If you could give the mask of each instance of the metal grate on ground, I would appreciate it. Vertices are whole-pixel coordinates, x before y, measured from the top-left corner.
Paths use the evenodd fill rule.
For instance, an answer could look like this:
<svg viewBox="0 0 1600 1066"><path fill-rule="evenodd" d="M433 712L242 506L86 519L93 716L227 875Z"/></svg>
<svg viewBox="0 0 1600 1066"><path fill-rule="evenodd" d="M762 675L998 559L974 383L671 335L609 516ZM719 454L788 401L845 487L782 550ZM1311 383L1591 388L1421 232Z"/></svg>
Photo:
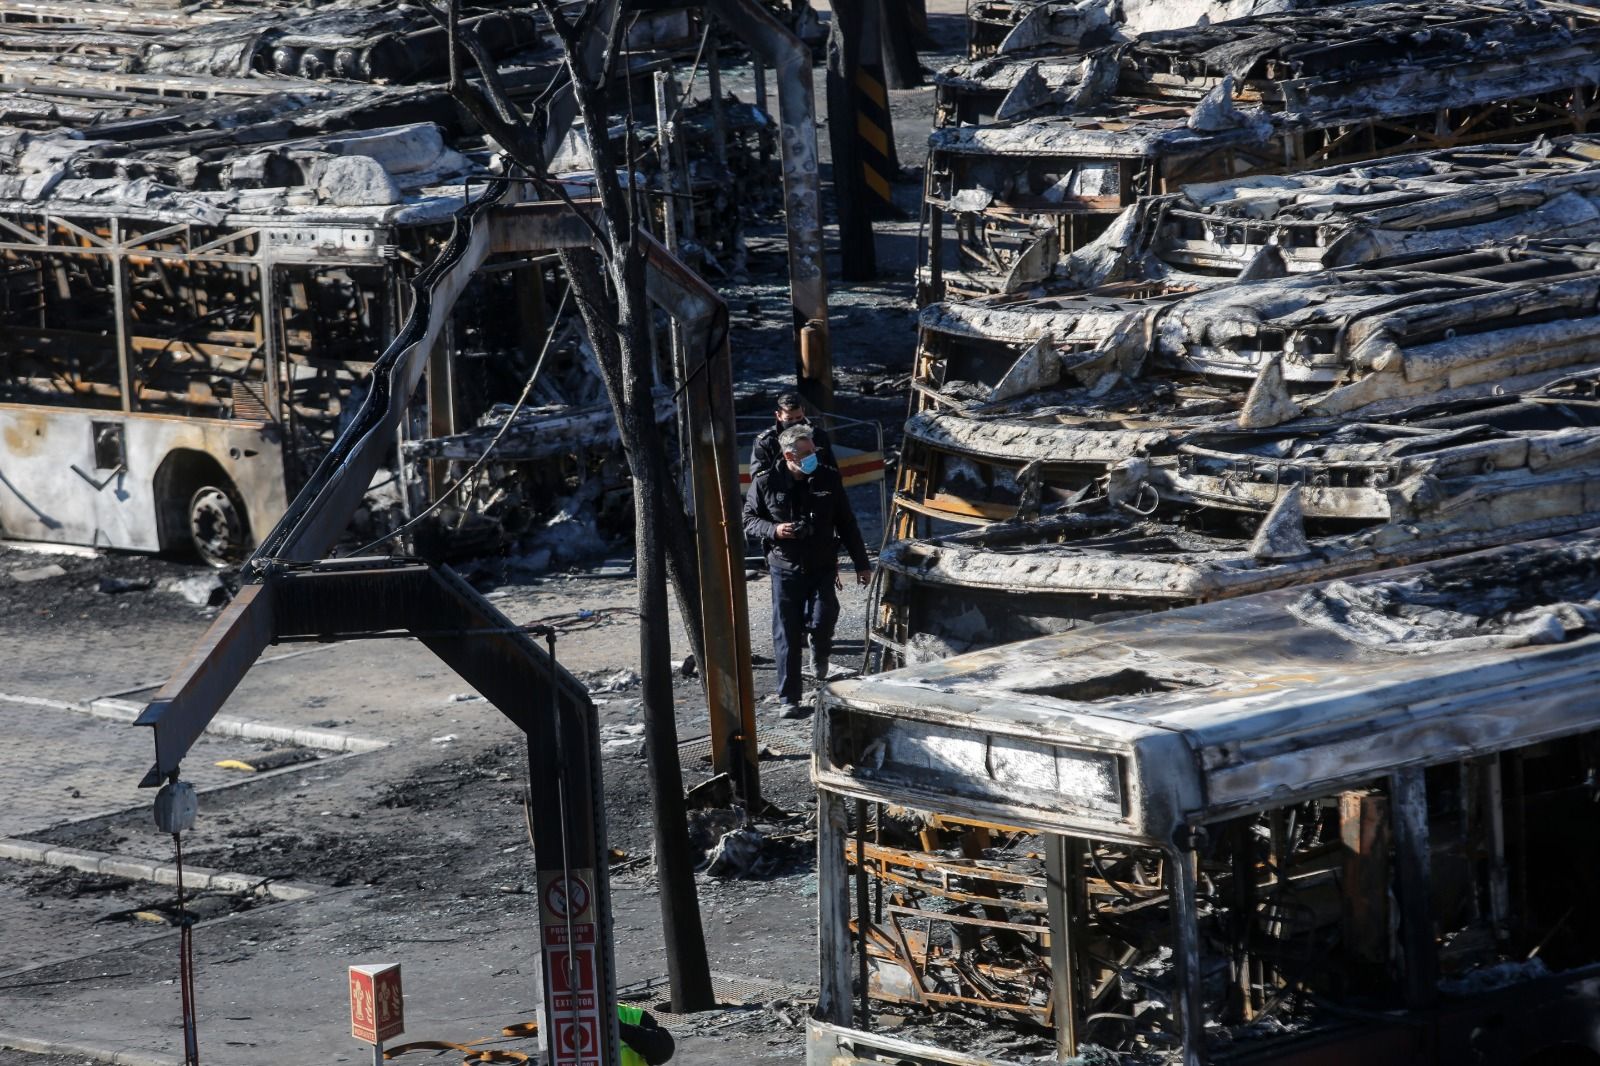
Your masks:
<svg viewBox="0 0 1600 1066"><path fill-rule="evenodd" d="M720 1009L754 1008L780 1000L814 1001L817 995L815 987L807 984L777 981L753 976L713 972L712 981L714 998ZM645 1007L664 1026L687 1025L703 1020L704 1015L681 1015L670 1012L669 978L661 976L630 984L617 990L619 1000Z"/></svg>
<svg viewBox="0 0 1600 1066"><path fill-rule="evenodd" d="M811 719L773 724L761 723L758 727L759 743L780 757L810 756L812 746ZM680 760L687 764L711 761L711 739L708 735L680 742Z"/></svg>

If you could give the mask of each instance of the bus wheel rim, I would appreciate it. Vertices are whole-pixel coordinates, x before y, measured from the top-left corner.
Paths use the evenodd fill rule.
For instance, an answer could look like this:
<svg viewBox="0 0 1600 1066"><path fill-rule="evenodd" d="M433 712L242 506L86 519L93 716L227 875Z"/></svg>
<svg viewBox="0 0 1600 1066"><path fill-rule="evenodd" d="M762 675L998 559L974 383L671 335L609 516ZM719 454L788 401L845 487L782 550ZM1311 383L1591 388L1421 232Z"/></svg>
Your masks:
<svg viewBox="0 0 1600 1066"><path fill-rule="evenodd" d="M237 508L226 492L214 486L206 486L197 491L191 501L189 511L190 536L196 550L204 561L214 566L223 566L235 561L242 547L242 525Z"/></svg>

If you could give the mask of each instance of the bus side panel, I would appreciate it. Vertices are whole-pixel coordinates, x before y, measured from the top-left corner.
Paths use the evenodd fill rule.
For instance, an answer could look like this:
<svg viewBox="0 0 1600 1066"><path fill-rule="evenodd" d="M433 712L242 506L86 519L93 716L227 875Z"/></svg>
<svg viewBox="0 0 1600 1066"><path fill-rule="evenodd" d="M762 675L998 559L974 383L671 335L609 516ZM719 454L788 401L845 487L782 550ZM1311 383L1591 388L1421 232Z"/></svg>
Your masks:
<svg viewBox="0 0 1600 1066"><path fill-rule="evenodd" d="M143 551L160 550L155 479L164 459L177 449L201 452L215 461L232 481L246 509L253 541L269 529L286 507L282 443L277 427L269 423L202 419L0 403L0 533L9 538Z"/></svg>

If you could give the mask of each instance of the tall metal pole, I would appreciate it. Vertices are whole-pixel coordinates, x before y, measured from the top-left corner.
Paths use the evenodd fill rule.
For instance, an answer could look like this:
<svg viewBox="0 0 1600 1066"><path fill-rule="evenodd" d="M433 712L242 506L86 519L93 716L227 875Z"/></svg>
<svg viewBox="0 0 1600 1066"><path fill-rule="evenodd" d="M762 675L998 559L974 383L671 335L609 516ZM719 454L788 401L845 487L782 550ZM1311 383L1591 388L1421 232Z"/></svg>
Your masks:
<svg viewBox="0 0 1600 1066"><path fill-rule="evenodd" d="M822 380L831 380L831 344L828 333L827 279L825 266L811 51L757 0L707 0L706 6L727 29L746 43L759 58L772 66L777 89L792 309L792 325L798 365L803 329L814 325L814 367L829 368ZM801 393L825 411L827 398L808 395L816 379L806 377L803 367L796 365ZM758 106L763 102L765 77L758 69Z"/></svg>
<svg viewBox="0 0 1600 1066"><path fill-rule="evenodd" d="M827 45L827 109L835 198L838 214L841 275L847 281L869 281L877 276L875 249L861 147L856 131L859 119L855 83L860 67L861 32L865 14L863 0L834 0Z"/></svg>

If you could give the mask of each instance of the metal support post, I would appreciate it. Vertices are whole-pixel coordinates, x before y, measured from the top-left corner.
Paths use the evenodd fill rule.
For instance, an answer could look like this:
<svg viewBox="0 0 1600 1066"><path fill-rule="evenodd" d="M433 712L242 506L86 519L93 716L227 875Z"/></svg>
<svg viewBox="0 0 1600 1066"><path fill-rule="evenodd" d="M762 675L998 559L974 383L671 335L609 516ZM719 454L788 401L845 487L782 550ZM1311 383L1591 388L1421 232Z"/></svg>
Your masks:
<svg viewBox="0 0 1600 1066"><path fill-rule="evenodd" d="M1046 835L1046 888L1049 934L1050 969L1052 985L1051 1018L1055 1028L1058 1060L1064 1061L1076 1055L1078 1039L1076 1022L1078 1010L1073 953L1074 910L1079 906L1079 883L1081 879L1082 847L1078 839L1050 833Z"/></svg>
<svg viewBox="0 0 1600 1066"><path fill-rule="evenodd" d="M678 194L682 191L677 187L677 172L671 148L670 117L676 92L670 76L666 71L657 71L654 76L654 98L657 129L655 146L660 179L663 189L663 242L674 255L679 254L681 244Z"/></svg>
<svg viewBox="0 0 1600 1066"><path fill-rule="evenodd" d="M1437 948L1433 932L1430 900L1431 864L1427 801L1424 770L1412 766L1389 777L1391 798L1396 875L1400 912L1400 943L1403 954L1404 994L1406 1005L1415 1009L1430 1006L1437 997Z"/></svg>
<svg viewBox="0 0 1600 1066"><path fill-rule="evenodd" d="M822 237L822 217L811 50L775 18L758 0L708 0L707 10L774 69L778 93L780 140L792 308L792 327L798 355L802 329L809 323L819 323L820 336L813 341L829 351L826 265ZM758 70L758 105L764 107L764 74Z"/></svg>
<svg viewBox="0 0 1600 1066"><path fill-rule="evenodd" d="M112 218L111 223L111 240L113 248L110 260L112 279L113 310L115 321L115 338L121 408L123 412L130 413L135 409L134 398L135 381L132 370L132 356L129 333L128 290L121 218Z"/></svg>
<svg viewBox="0 0 1600 1066"><path fill-rule="evenodd" d="M426 376L426 396L428 436L435 438L448 436L456 432L454 361L456 329L453 321L447 324L443 334L428 352ZM449 464L448 460L431 459L427 461L428 503L436 502L449 485Z"/></svg>
<svg viewBox="0 0 1600 1066"><path fill-rule="evenodd" d="M709 13L706 18L711 24L707 46L707 82L712 114L712 140L714 157L722 174L728 174L727 153L727 118L722 86L718 35Z"/></svg>
<svg viewBox="0 0 1600 1066"><path fill-rule="evenodd" d="M918 0L878 0L880 23L883 29L881 53L886 86L899 90L919 88L922 84L922 72L917 50L918 36L926 34L926 16Z"/></svg>
<svg viewBox="0 0 1600 1066"><path fill-rule="evenodd" d="M849 933L850 893L849 872L845 857L848 838L850 799L829 791L819 789L817 825L818 929L821 976L816 1015L821 1020L840 1026L850 1025L852 1007L851 940Z"/></svg>
<svg viewBox="0 0 1600 1066"><path fill-rule="evenodd" d="M263 356L263 404L273 420L287 422L281 401L283 393L281 377L282 373L278 323L275 311L275 263L269 258L263 257L258 264L260 303L259 323Z"/></svg>
<svg viewBox="0 0 1600 1066"><path fill-rule="evenodd" d="M735 410L726 310L716 292L653 241L645 241L651 269L647 281L650 298L671 313L683 334L683 407L687 414L689 451L686 464L690 477L700 572L707 694L714 770L728 773L748 810L760 810L759 768L746 588Z"/></svg>
<svg viewBox="0 0 1600 1066"><path fill-rule="evenodd" d="M1182 1040L1182 1066L1201 1066L1205 1040L1201 964L1201 940L1197 910L1197 856L1186 838L1182 845L1168 852L1167 857L1171 881L1171 904L1175 933L1175 954L1177 990L1174 1006ZM1180 831L1181 837L1190 838L1204 830L1197 827L1183 827Z"/></svg>

